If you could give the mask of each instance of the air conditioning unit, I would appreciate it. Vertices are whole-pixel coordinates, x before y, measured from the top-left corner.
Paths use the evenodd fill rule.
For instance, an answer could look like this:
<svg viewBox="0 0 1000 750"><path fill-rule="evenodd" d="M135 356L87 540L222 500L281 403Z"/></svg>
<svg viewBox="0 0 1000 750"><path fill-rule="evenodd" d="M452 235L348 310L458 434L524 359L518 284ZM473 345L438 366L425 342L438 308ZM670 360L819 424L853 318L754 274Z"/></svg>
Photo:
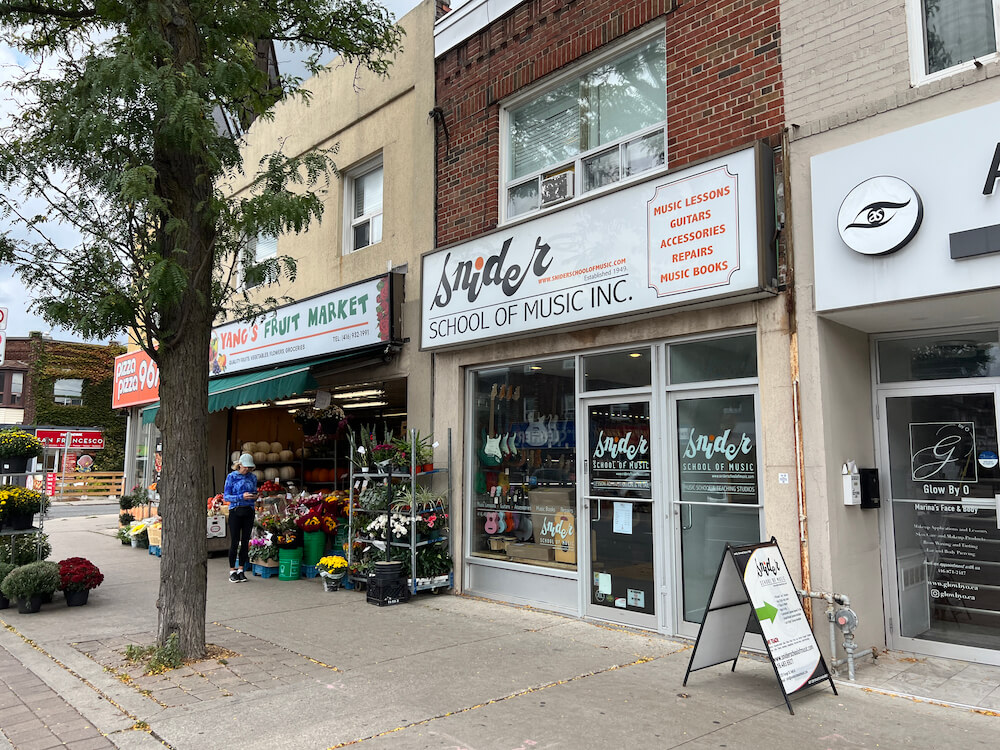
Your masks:
<svg viewBox="0 0 1000 750"><path fill-rule="evenodd" d="M541 181L541 206L551 205L572 198L574 194L574 172L570 170L549 176L543 177Z"/></svg>

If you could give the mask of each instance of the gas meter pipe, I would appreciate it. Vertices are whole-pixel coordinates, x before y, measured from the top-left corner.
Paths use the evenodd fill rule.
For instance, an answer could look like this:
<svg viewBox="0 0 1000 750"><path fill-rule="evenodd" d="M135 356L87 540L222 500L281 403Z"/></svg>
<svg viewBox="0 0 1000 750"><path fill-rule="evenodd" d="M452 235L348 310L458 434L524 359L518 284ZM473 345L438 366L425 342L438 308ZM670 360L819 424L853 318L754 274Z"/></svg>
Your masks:
<svg viewBox="0 0 1000 750"><path fill-rule="evenodd" d="M831 657L830 664L836 674L837 668L846 663L848 667L848 679L855 682L855 659L870 657L874 660L878 655L876 648L867 649L856 654L857 648L854 632L858 626L858 615L851 609L849 597L844 594L799 590L799 596L808 599L824 599L827 603L826 613L829 624L830 653ZM836 658L837 650L837 629L842 632L844 638L843 647L847 658Z"/></svg>

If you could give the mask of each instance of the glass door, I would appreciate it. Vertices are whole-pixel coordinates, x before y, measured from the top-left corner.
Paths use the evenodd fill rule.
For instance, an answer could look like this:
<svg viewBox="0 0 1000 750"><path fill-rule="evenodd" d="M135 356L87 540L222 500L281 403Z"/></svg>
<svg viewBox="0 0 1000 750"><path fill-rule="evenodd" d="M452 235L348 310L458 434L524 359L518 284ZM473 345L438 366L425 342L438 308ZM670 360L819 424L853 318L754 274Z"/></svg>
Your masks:
<svg viewBox="0 0 1000 750"><path fill-rule="evenodd" d="M582 406L586 421L584 456L583 510L588 522L589 568L586 572L585 589L589 592L586 607L587 616L655 629L657 625L655 578L654 451L649 398L633 398L627 401L586 400Z"/></svg>
<svg viewBox="0 0 1000 750"><path fill-rule="evenodd" d="M1000 493L1000 477L996 388L950 386L900 389L883 392L880 401L880 437L883 471L883 491L888 497L883 517L891 575L887 577L891 647L924 653L1000 664L1000 530L997 526L997 498Z"/></svg>
<svg viewBox="0 0 1000 750"><path fill-rule="evenodd" d="M757 406L756 390L717 389L709 391L675 393L670 398L671 426L675 448L672 488L675 547L679 552L677 589L681 595L676 632L692 637L697 635L726 544L739 545L757 543L762 539L762 495L760 488Z"/></svg>

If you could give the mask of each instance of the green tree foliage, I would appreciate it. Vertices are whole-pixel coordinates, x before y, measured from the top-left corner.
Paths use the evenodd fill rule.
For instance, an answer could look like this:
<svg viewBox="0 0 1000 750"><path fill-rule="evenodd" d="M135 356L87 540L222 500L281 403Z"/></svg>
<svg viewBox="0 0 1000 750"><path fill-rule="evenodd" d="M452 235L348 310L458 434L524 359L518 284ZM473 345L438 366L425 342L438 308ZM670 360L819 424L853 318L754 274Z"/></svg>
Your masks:
<svg viewBox="0 0 1000 750"><path fill-rule="evenodd" d="M161 407L156 421L163 435L164 467L158 489L169 514L166 522L160 580L158 642L177 632L181 650L190 657L203 654L206 575L203 504L210 485L206 459L208 351L211 326L218 317L251 317L279 301L250 299L236 282L255 261L248 240L263 234L299 233L322 214L321 191L335 171L330 149L295 155L272 153L251 168L252 188L233 197L226 185L244 174L239 141L217 127L218 113L242 124L263 116L278 99L306 96L294 78L275 81L260 53L273 41L312 51L306 66L317 73L320 59L338 55L344 63L385 75L403 35L386 10L368 0L177 0L0 0L0 40L33 60L6 92L18 106L12 124L0 133L0 210L12 227L0 233L0 262L11 263L33 292L36 308L51 322L95 339L132 331L159 365ZM295 276L292 259L278 256L257 269L268 278ZM60 238L59 224L71 227L78 239L68 248Z"/></svg>

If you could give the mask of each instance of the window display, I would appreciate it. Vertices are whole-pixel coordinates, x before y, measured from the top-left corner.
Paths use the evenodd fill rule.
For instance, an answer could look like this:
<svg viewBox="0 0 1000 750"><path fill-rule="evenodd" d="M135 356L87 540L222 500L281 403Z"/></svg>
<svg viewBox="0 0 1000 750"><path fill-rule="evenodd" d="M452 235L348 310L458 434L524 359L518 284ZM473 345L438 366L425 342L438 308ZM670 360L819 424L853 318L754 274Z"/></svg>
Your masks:
<svg viewBox="0 0 1000 750"><path fill-rule="evenodd" d="M568 358L486 369L473 373L475 451L472 457L472 507L473 527L471 552L475 556L574 570L576 566L576 484L575 359Z"/></svg>

